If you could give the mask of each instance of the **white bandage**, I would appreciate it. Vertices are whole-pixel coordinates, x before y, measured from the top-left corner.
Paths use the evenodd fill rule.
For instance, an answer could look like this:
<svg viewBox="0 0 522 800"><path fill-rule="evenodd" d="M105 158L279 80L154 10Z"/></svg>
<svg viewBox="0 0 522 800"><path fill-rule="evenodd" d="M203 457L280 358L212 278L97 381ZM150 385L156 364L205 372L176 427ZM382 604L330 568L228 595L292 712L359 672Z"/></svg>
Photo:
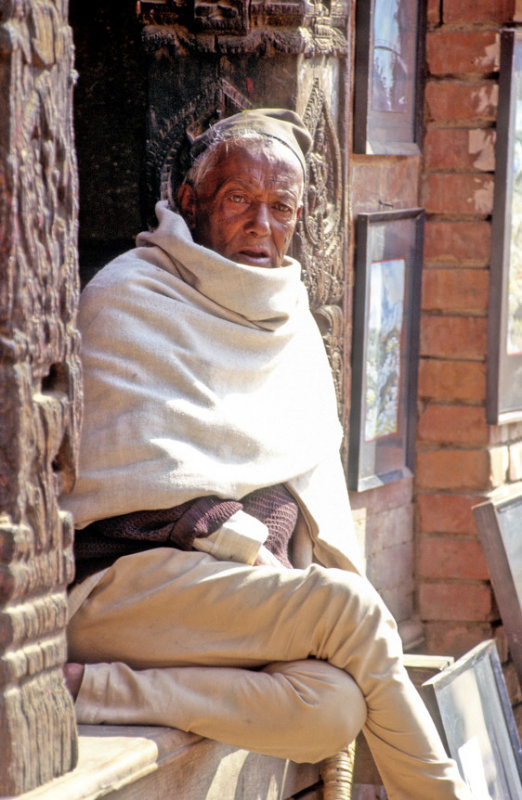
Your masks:
<svg viewBox="0 0 522 800"><path fill-rule="evenodd" d="M195 549L208 553L220 560L229 560L249 564L254 564L260 548L268 537L268 527L252 516L239 509L221 527L207 537L195 538L193 545Z"/></svg>

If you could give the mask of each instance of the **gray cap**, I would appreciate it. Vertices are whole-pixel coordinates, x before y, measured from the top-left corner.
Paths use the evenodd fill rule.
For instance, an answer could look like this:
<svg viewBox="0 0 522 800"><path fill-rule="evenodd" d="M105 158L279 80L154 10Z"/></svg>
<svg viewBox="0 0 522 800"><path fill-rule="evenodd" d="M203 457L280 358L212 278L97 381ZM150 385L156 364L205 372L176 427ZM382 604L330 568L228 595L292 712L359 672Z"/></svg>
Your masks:
<svg viewBox="0 0 522 800"><path fill-rule="evenodd" d="M191 154L194 159L201 154L212 142L216 134L223 134L227 136L241 135L241 131L254 131L260 134L279 140L289 147L299 160L306 174L306 164L305 157L310 149L312 142L311 136L299 115L295 112L287 109L273 108L261 108L257 109L246 110L217 122L206 131L195 139L191 148Z"/></svg>

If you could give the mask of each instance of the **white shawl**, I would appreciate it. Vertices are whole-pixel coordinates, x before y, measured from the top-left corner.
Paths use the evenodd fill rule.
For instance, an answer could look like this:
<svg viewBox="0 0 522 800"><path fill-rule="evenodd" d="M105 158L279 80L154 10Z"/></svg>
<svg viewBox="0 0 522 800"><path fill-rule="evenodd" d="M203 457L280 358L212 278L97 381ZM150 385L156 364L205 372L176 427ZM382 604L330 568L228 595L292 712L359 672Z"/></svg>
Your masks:
<svg viewBox="0 0 522 800"><path fill-rule="evenodd" d="M319 331L311 315L298 263L288 257L281 268L265 269L235 263L194 243L184 220L161 203L156 207L160 225L154 233L140 235L137 248L119 257L97 274L82 294L79 322L85 383L85 404L78 479L73 493L61 501L74 514L76 527L81 528L96 520L143 509L168 508L205 494L238 499L258 488L279 483L309 482L307 476L338 451L341 437L331 376Z"/></svg>

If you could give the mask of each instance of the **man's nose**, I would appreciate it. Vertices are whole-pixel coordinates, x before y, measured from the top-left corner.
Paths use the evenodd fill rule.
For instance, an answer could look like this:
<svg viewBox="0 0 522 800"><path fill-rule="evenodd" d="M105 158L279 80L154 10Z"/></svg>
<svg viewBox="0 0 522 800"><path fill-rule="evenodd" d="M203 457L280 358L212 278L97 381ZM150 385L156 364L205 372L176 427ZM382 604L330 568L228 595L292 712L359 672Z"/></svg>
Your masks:
<svg viewBox="0 0 522 800"><path fill-rule="evenodd" d="M269 210L267 204L259 202L260 203L253 203L250 209L249 217L247 223L247 229L259 235L264 234L269 231L270 227L269 220Z"/></svg>

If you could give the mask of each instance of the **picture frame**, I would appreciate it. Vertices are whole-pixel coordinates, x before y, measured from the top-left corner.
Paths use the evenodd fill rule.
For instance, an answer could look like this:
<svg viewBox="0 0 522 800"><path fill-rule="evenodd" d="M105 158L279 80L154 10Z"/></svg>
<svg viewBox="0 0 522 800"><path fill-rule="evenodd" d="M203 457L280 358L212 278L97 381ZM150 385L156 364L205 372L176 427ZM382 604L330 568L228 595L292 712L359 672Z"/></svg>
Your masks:
<svg viewBox="0 0 522 800"><path fill-rule="evenodd" d="M518 800L522 795L522 750L495 643L492 639L478 645L459 659L454 664L422 684L421 691L448 753L456 761L462 777L468 785L474 798L478 800Z"/></svg>
<svg viewBox="0 0 522 800"><path fill-rule="evenodd" d="M354 152L368 154L417 155L421 153L423 115L425 29L426 21L426 2L417 0L368 0L356 4L355 82L354 105Z"/></svg>
<svg viewBox="0 0 522 800"><path fill-rule="evenodd" d="M348 460L348 485L351 490L361 492L413 475L416 416L416 406L424 212L420 207L402 210L359 214L356 223L356 249L352 357L352 380Z"/></svg>
<svg viewBox="0 0 522 800"><path fill-rule="evenodd" d="M520 537L522 512L522 491L505 496L501 499L489 500L473 507L473 513L482 546L489 569L491 581L506 634L510 651L520 684L522 685L522 537Z"/></svg>
<svg viewBox="0 0 522 800"><path fill-rule="evenodd" d="M487 393L486 406L488 424L502 424L522 419L522 162L522 34L509 29L501 33L501 50L496 147L496 159L492 237L491 271L488 322Z"/></svg>

